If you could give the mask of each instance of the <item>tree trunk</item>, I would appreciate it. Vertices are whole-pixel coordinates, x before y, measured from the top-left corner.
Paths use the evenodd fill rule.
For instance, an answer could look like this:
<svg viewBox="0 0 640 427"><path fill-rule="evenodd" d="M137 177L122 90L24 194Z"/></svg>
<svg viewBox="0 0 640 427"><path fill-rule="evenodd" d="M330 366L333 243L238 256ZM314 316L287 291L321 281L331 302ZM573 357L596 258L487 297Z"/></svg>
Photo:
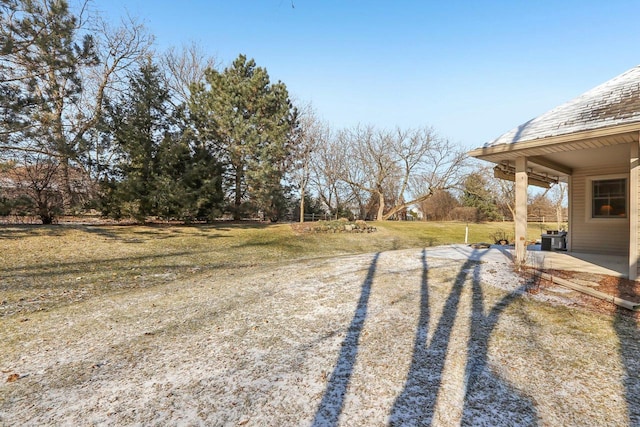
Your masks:
<svg viewBox="0 0 640 427"><path fill-rule="evenodd" d="M404 202L392 207L386 214L382 216L382 220L388 220L392 216L402 210L407 208L413 204L419 203L432 197L435 191L431 190L428 193L420 197L418 197L408 202Z"/></svg>
<svg viewBox="0 0 640 427"><path fill-rule="evenodd" d="M557 229L560 230L562 226L563 219L562 210L562 206L557 206L556 209Z"/></svg>
<svg viewBox="0 0 640 427"><path fill-rule="evenodd" d="M235 220L241 220L240 214L241 200L242 196L241 181L241 175L237 168L236 170L235 179L235 189L234 210L233 215Z"/></svg>
<svg viewBox="0 0 640 427"><path fill-rule="evenodd" d="M300 208L300 222L303 223L304 221L304 203L305 193L304 188L301 189Z"/></svg>
<svg viewBox="0 0 640 427"><path fill-rule="evenodd" d="M63 189L62 193L63 199L63 208L65 212L71 208L73 204L73 192L71 186L71 181L69 171L69 160L66 156L62 161L62 169Z"/></svg>
<svg viewBox="0 0 640 427"><path fill-rule="evenodd" d="M36 204L38 212L38 215L44 225L49 225L53 223L54 215L51 210L47 199L48 196L46 192L47 190L42 191L36 191Z"/></svg>
<svg viewBox="0 0 640 427"><path fill-rule="evenodd" d="M385 207L385 205L384 196L382 192L378 192L378 197L379 203L377 215L376 220L380 221L384 220L384 215L383 215Z"/></svg>

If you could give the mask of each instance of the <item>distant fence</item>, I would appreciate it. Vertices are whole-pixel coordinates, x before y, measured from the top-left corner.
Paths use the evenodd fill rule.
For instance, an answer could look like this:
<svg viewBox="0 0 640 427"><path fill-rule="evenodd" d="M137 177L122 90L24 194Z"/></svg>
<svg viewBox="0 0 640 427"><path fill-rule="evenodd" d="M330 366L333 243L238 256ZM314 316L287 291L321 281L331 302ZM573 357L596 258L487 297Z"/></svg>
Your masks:
<svg viewBox="0 0 640 427"><path fill-rule="evenodd" d="M310 214L304 214L304 221L307 222L313 222L323 220L327 221L332 220L338 220L337 215L332 215L327 213L321 214L312 213Z"/></svg>
<svg viewBox="0 0 640 427"><path fill-rule="evenodd" d="M555 223L557 222L557 218L554 214L553 216L528 216L527 218L527 222L544 223ZM561 222L568 222L568 217L563 217Z"/></svg>
<svg viewBox="0 0 640 427"><path fill-rule="evenodd" d="M76 216L59 216L54 219L54 224L128 224L133 222L127 219L118 221L102 217L98 215L80 215ZM0 224L8 225L29 224L42 224L41 220L38 216L24 215L7 215L5 216L0 216ZM303 215L305 222L325 221L338 220L339 216L326 213L321 214L313 213ZM558 219L554 216L527 216L527 223L556 223ZM419 219L409 216L400 220L404 221L433 221L430 219ZM295 222L299 222L299 216L295 216L287 219ZM503 217L501 221L514 221L509 217ZM568 223L568 217L562 219L562 223ZM170 221L159 221L169 223ZM398 220L398 218L393 218L393 220ZM183 223L179 221L176 223ZM197 221L191 223L198 223Z"/></svg>

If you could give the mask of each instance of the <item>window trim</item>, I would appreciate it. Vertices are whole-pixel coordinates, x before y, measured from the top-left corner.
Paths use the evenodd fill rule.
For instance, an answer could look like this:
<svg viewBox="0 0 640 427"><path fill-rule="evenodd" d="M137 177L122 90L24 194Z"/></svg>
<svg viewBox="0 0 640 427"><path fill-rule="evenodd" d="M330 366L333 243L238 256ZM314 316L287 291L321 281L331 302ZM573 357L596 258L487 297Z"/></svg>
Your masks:
<svg viewBox="0 0 640 427"><path fill-rule="evenodd" d="M612 222L629 221L629 174L613 174L609 175L590 176L586 178L585 199L585 218L586 222ZM597 217L593 216L593 181L619 180L617 179L625 179L625 216Z"/></svg>

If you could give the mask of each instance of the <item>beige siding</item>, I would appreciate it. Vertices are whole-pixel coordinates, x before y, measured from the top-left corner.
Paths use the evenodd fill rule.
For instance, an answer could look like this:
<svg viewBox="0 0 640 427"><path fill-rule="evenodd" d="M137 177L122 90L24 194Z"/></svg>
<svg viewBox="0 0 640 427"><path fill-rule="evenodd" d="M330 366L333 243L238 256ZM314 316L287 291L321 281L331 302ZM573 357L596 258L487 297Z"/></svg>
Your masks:
<svg viewBox="0 0 640 427"><path fill-rule="evenodd" d="M638 251L640 243L639 234L640 228L638 222L638 208L640 198L639 195L640 190L638 186L638 175L640 171L638 165L639 147L637 142L629 144L630 159L629 164L630 167L629 180L630 232L629 263L629 278L635 280L638 276Z"/></svg>
<svg viewBox="0 0 640 427"><path fill-rule="evenodd" d="M638 217L638 221L640 221L640 182L639 182L637 186L638 192L637 190L638 196L637 201L638 199L638 203L636 203L637 213ZM640 227L638 227L638 233L637 231L638 238L637 242L639 242L638 245L638 252L636 253L640 254ZM640 262L638 262L637 269L638 275L637 273L637 278L640 278ZM637 178L640 180L640 176Z"/></svg>
<svg viewBox="0 0 640 427"><path fill-rule="evenodd" d="M587 199L589 192L586 186L589 178L609 175L624 174L629 178L629 165L623 165L574 170L572 177L572 196L571 223L571 250L577 252L588 252L624 255L629 253L629 220L614 219L610 220L588 220L591 201Z"/></svg>
<svg viewBox="0 0 640 427"><path fill-rule="evenodd" d="M636 210L635 214L637 218L637 221L640 221L640 181L636 185L636 195L637 193L636 202ZM636 234L637 238L636 242L637 250L636 254L640 254L640 227L636 227ZM636 268L637 272L636 278L640 278L640 262L637 262ZM629 165L632 169L638 161L634 161ZM640 180L640 170L636 175L636 179ZM634 159L634 151L632 148L631 153ZM630 269L630 275L634 274ZM630 183L630 188L634 188L633 187ZM639 144L637 142L633 144ZM635 152L639 155L640 153ZM640 167L639 165L635 167ZM640 148L637 150L640 151Z"/></svg>

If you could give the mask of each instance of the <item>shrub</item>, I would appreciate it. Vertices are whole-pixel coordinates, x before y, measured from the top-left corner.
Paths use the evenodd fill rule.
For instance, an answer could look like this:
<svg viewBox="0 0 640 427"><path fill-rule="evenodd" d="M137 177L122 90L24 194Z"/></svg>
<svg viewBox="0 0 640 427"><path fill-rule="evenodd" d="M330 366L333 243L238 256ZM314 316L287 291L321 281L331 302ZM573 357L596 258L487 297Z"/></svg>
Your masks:
<svg viewBox="0 0 640 427"><path fill-rule="evenodd" d="M314 223L292 224L292 227L298 231L302 232L321 233L340 233L344 232L355 233L368 233L375 232L376 228L367 225L365 221L360 220L353 222L351 222L341 217L339 220L329 221L319 221Z"/></svg>

